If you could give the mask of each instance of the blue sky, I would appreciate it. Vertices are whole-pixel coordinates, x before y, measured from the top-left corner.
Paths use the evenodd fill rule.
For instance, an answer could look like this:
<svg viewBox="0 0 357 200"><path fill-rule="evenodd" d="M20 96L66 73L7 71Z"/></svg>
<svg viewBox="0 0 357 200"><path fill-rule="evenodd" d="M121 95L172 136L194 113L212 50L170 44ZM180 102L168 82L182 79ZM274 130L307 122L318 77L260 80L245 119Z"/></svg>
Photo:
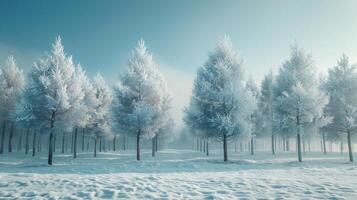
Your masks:
<svg viewBox="0 0 357 200"><path fill-rule="evenodd" d="M175 109L178 114L187 101L190 91L192 80L198 67L203 64L207 56L208 51L214 47L220 37L226 34L230 36L235 47L243 58L247 74L259 81L263 76L271 68L275 71L289 55L289 46L296 42L310 53L315 61L316 66L321 72L333 66L342 53L346 53L354 62L357 55L357 1L317 0L301 0L297 1L283 0L258 0L254 1L224 0L149 0L93 1L73 1L67 0L57 1L35 0L30 1L12 0L1 0L0 5L0 64L4 63L7 56L11 54L15 56L20 66L27 70L31 68L33 62L45 52L50 50L52 42L57 35L61 35L66 51L73 56L76 62L80 62L91 77L99 71L112 83L124 68L130 52L141 37L145 39L148 46L167 78L169 87L173 90Z"/></svg>

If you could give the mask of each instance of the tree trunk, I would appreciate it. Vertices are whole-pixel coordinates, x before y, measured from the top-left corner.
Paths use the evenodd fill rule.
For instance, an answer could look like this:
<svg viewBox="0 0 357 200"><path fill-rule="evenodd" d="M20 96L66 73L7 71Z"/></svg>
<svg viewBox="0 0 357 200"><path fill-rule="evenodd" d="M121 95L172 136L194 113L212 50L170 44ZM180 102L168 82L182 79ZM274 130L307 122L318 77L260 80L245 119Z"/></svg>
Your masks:
<svg viewBox="0 0 357 200"><path fill-rule="evenodd" d="M139 162L140 160L140 130L138 130L137 137L136 146L136 150L137 156L136 157Z"/></svg>
<svg viewBox="0 0 357 200"><path fill-rule="evenodd" d="M84 145L85 141L84 142L85 138L84 129L82 129L82 152L84 152L84 146L85 144Z"/></svg>
<svg viewBox="0 0 357 200"><path fill-rule="evenodd" d="M3 123L2 130L1 141L0 154L3 154L4 146L5 134L6 124L6 120L4 120Z"/></svg>
<svg viewBox="0 0 357 200"><path fill-rule="evenodd" d="M152 140L152 157L156 156L155 155L155 145L156 147L155 142L155 137L153 137Z"/></svg>
<svg viewBox="0 0 357 200"><path fill-rule="evenodd" d="M275 155L275 138L273 133L271 138L272 140L272 145L271 143L272 147L271 146L272 149L272 154Z"/></svg>
<svg viewBox="0 0 357 200"><path fill-rule="evenodd" d="M298 148L297 146L298 154L298 161L301 162L302 162L302 158L301 145L301 137L299 132L297 135L297 142Z"/></svg>
<svg viewBox="0 0 357 200"><path fill-rule="evenodd" d="M353 159L353 152L352 148L351 135L350 131L347 131L347 138L348 144L349 154L349 158L350 162L351 162L355 161Z"/></svg>
<svg viewBox="0 0 357 200"><path fill-rule="evenodd" d="M305 138L303 134L302 138L303 152L304 156L306 153L305 142Z"/></svg>
<svg viewBox="0 0 357 200"><path fill-rule="evenodd" d="M237 142L235 140L234 146L235 144L234 148L235 150L235 154L237 151Z"/></svg>
<svg viewBox="0 0 357 200"><path fill-rule="evenodd" d="M322 143L323 147L323 154L326 155L327 154L326 147L326 137L324 131L322 134L322 141L323 145Z"/></svg>
<svg viewBox="0 0 357 200"><path fill-rule="evenodd" d="M97 137L95 137L94 142L94 157L98 156L97 155Z"/></svg>
<svg viewBox="0 0 357 200"><path fill-rule="evenodd" d="M116 149L116 136L114 136L113 141L113 150L115 153Z"/></svg>
<svg viewBox="0 0 357 200"><path fill-rule="evenodd" d="M206 143L206 155L209 156L209 140L207 140Z"/></svg>
<svg viewBox="0 0 357 200"><path fill-rule="evenodd" d="M203 152L207 151L206 150L206 141L207 140L203 139Z"/></svg>
<svg viewBox="0 0 357 200"><path fill-rule="evenodd" d="M228 161L227 146L227 137L225 133L223 136L223 146L224 156L224 160L225 162Z"/></svg>
<svg viewBox="0 0 357 200"><path fill-rule="evenodd" d="M290 151L290 142L288 137L285 142L286 142L286 151Z"/></svg>
<svg viewBox="0 0 357 200"><path fill-rule="evenodd" d="M250 143L251 151L251 155L254 155L254 138L252 135L251 140L251 145Z"/></svg>
<svg viewBox="0 0 357 200"><path fill-rule="evenodd" d="M48 165L52 165L53 163L53 149L52 151L53 145L53 127L50 133L49 140L49 145L48 160Z"/></svg>
<svg viewBox="0 0 357 200"><path fill-rule="evenodd" d="M200 137L200 152L202 152L202 139Z"/></svg>
<svg viewBox="0 0 357 200"><path fill-rule="evenodd" d="M29 148L29 134L30 130L28 127L26 134L25 149L25 154L28 154Z"/></svg>
<svg viewBox="0 0 357 200"><path fill-rule="evenodd" d="M10 133L9 136L8 151L10 154L12 151L12 143L13 133L14 125L15 124L11 123Z"/></svg>
<svg viewBox="0 0 357 200"><path fill-rule="evenodd" d="M342 156L343 152L343 141L341 141L340 144L340 153Z"/></svg>
<svg viewBox="0 0 357 200"><path fill-rule="evenodd" d="M126 138L124 136L123 141L123 150L126 151Z"/></svg>
<svg viewBox="0 0 357 200"><path fill-rule="evenodd" d="M61 153L64 154L65 150L65 132L63 132L62 137L62 148Z"/></svg>
<svg viewBox="0 0 357 200"><path fill-rule="evenodd" d="M76 126L74 136L74 140L73 149L74 147L73 152L73 157L76 158L77 156L77 139L78 133L78 129Z"/></svg>
<svg viewBox="0 0 357 200"><path fill-rule="evenodd" d="M71 137L72 135L71 140L71 153L73 153L74 145L74 134L72 131L72 133Z"/></svg>
<svg viewBox="0 0 357 200"><path fill-rule="evenodd" d="M198 148L196 148L198 152L199 150L199 138L197 136L196 141L196 147Z"/></svg>
<svg viewBox="0 0 357 200"><path fill-rule="evenodd" d="M34 157L35 156L36 148L36 139L37 133L35 130L33 136L32 151L32 156Z"/></svg>
<svg viewBox="0 0 357 200"><path fill-rule="evenodd" d="M86 148L88 152L89 149L89 147L90 143L89 145L90 141L91 140L87 139L87 147Z"/></svg>
<svg viewBox="0 0 357 200"><path fill-rule="evenodd" d="M240 152L243 152L243 145L240 141Z"/></svg>

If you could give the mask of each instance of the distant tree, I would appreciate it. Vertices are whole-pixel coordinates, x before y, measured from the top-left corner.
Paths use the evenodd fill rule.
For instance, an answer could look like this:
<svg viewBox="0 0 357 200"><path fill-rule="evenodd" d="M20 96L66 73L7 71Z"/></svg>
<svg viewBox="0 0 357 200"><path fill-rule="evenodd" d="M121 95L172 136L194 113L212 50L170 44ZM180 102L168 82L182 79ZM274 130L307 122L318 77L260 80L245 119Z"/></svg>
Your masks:
<svg viewBox="0 0 357 200"><path fill-rule="evenodd" d="M274 129L275 125L274 120L274 95L273 91L274 85L274 79L273 74L270 70L269 74L265 75L265 76L261 84L260 97L259 95L258 105L258 109L261 115L261 120L259 120L261 125L260 128L261 134L267 137L271 137L271 150L273 155L274 155L276 151L275 146L275 134Z"/></svg>
<svg viewBox="0 0 357 200"><path fill-rule="evenodd" d="M291 133L296 134L297 139L298 161L302 163L301 142L301 135L312 133L305 130L309 129L310 131L312 127L318 128L325 125L323 120L321 120L323 115L323 109L328 102L328 97L319 88L319 82L316 77L312 59L304 53L304 51L296 46L293 46L291 52L291 58L284 63L279 72L275 89L276 99L276 112L278 116L284 119L283 129Z"/></svg>
<svg viewBox="0 0 357 200"><path fill-rule="evenodd" d="M127 66L127 70L120 78L120 80L114 90L115 101L113 109L113 118L116 123L119 132L128 135L136 136L137 156L137 160L140 160L140 138L144 137L145 138L152 139L156 134L158 129L161 125L161 119L160 114L162 102L164 100L165 96L162 89L163 78L152 58L152 55L148 52L143 40L140 40L129 61Z"/></svg>
<svg viewBox="0 0 357 200"><path fill-rule="evenodd" d="M112 92L110 88L106 83L103 77L98 73L94 78L91 90L92 94L91 99L88 99L89 104L91 104L91 110L89 114L90 116L90 122L86 129L94 138L94 157L97 153L97 148L98 138L104 138L102 137L108 138L112 137L111 125L110 116L110 108L112 104L113 97Z"/></svg>
<svg viewBox="0 0 357 200"><path fill-rule="evenodd" d="M251 99L252 97L245 86L243 73L242 64L228 37L225 37L218 45L214 51L209 54L208 61L198 71L194 83L191 100L189 107L185 109L185 113L184 120L190 128L202 133L209 138L214 138L223 142L224 161L228 161L227 143L230 139L235 138L245 133L249 133L250 127L249 118L252 112Z"/></svg>
<svg viewBox="0 0 357 200"><path fill-rule="evenodd" d="M327 80L323 87L330 97L330 100L325 109L325 114L332 117L331 123L324 127L323 130L327 132L330 140L335 141L341 140L343 138L347 139L349 154L349 160L353 163L352 139L352 135L356 133L357 125L357 74L356 67L350 64L347 56L343 55L338 61L337 65L333 68L329 70Z"/></svg>
<svg viewBox="0 0 357 200"><path fill-rule="evenodd" d="M6 65L0 69L0 118L2 122L1 145L0 150L0 154L2 154L4 150L4 145L6 125L9 123L10 127L8 150L10 153L12 150L12 141L14 128L14 124L11 119L11 115L15 113L16 105L20 100L21 95L25 86L25 79L23 71L19 68L18 68L14 57L10 56L7 60Z"/></svg>

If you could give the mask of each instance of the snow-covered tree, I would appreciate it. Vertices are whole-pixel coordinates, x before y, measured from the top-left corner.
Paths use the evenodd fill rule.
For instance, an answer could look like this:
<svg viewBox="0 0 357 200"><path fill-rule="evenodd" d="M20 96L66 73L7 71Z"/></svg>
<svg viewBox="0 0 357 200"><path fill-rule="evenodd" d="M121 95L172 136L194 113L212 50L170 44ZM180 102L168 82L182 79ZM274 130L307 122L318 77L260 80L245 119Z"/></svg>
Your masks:
<svg viewBox="0 0 357 200"><path fill-rule="evenodd" d="M9 56L4 67L0 68L0 119L2 123L1 144L0 150L0 154L3 153L4 148L4 144L5 134L6 125L10 123L9 147L8 145L9 151L10 153L12 150L12 140L13 134L14 124L11 119L11 117L14 112L16 108L16 104L20 101L21 94L25 86L25 79L23 71L18 67L15 60L13 56Z"/></svg>
<svg viewBox="0 0 357 200"><path fill-rule="evenodd" d="M251 76L246 83L246 87L250 101L251 108L252 110L249 118L248 121L250 124L250 151L253 156L254 154L254 149L255 139L257 136L261 136L260 127L261 125L259 121L261 117L259 110L257 110L257 102L259 98L259 90Z"/></svg>
<svg viewBox="0 0 357 200"><path fill-rule="evenodd" d="M272 71L270 71L264 78L261 84L260 96L258 102L258 109L260 113L262 118L261 117L260 124L261 124L260 129L261 134L267 137L271 137L271 148L273 156L275 153L275 143L274 122L274 95L273 91L274 85L274 79Z"/></svg>
<svg viewBox="0 0 357 200"><path fill-rule="evenodd" d="M323 87L326 90L330 97L330 100L325 109L326 115L332 117L331 123L324 127L323 130L327 132L330 139L334 140L338 140L343 138L347 139L349 154L349 159L352 163L353 161L352 143L351 139L352 135L356 133L357 125L357 72L356 67L350 64L347 56L343 55L340 59L335 67L329 70L327 80Z"/></svg>
<svg viewBox="0 0 357 200"><path fill-rule="evenodd" d="M293 46L291 50L291 58L285 62L280 69L275 88L276 102L275 111L282 120L283 118L283 131L288 132L291 134L296 134L297 140L298 160L302 163L301 144L301 135L306 134L311 134L311 131L307 132L306 129L311 130L311 127L319 128L324 125L324 120L322 120L324 106L328 103L328 97L319 89L319 82L317 78L311 57L306 55L304 51L296 46Z"/></svg>
<svg viewBox="0 0 357 200"><path fill-rule="evenodd" d="M113 109L113 118L117 125L118 131L123 134L136 136L137 156L137 160L140 160L140 138L144 137L150 139L154 137L161 125L161 119L160 115L162 103L165 97L165 95L162 88L163 78L152 58L152 55L148 52L143 40L140 40L137 46L128 62L126 71L120 78L120 80L114 90L115 101Z"/></svg>
<svg viewBox="0 0 357 200"><path fill-rule="evenodd" d="M24 111L21 113L26 113L24 116L33 117L44 132L49 134L49 141L48 164L52 166L53 160L53 138L56 133L64 131L70 131L73 127L78 124L79 119L76 119L82 110L78 107L84 96L82 88L78 82L76 74L76 70L71 56L66 55L59 36L58 36L53 45L51 53L46 55L35 64L29 75L29 83L24 94L27 103L23 107ZM23 117L24 121L28 119Z"/></svg>
<svg viewBox="0 0 357 200"><path fill-rule="evenodd" d="M198 70L194 83L191 100L189 107L185 109L185 113L184 120L189 127L202 133L208 137L223 141L224 161L228 161L227 144L228 140L239 136L250 131L250 124L248 121L252 111L250 96L245 85L242 66L242 63L234 49L229 38L225 37L209 55L208 61Z"/></svg>
<svg viewBox="0 0 357 200"><path fill-rule="evenodd" d="M91 91L92 96L89 96L87 102L91 105L91 109L89 113L90 118L89 123L86 128L89 132L94 138L94 156L96 156L97 148L97 143L98 138L108 138L112 137L110 115L109 111L112 104L113 97L111 89L107 84L101 74L98 73L93 80L93 82L90 93Z"/></svg>

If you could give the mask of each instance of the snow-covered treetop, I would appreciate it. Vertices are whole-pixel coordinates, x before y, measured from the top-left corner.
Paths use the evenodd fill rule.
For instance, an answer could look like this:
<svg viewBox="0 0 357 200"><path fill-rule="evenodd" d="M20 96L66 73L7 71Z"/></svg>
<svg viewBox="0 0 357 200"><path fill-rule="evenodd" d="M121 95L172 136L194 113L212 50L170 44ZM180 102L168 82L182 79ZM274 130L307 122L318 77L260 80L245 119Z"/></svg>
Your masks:
<svg viewBox="0 0 357 200"><path fill-rule="evenodd" d="M13 56L9 56L4 67L0 68L0 118L7 119L9 119L11 113L15 108L16 103L18 102L21 94L25 86L25 79L23 71L19 68L18 68L15 60Z"/></svg>
<svg viewBox="0 0 357 200"><path fill-rule="evenodd" d="M118 84L115 89L115 94L116 100L113 113L118 126L124 134L136 134L139 130L143 136L153 137L160 126L160 113L164 107L165 103L168 99L167 87L164 79L153 60L152 55L148 52L144 41L141 39L138 43L138 45L132 53L131 57L128 62L126 72L121 76Z"/></svg>

